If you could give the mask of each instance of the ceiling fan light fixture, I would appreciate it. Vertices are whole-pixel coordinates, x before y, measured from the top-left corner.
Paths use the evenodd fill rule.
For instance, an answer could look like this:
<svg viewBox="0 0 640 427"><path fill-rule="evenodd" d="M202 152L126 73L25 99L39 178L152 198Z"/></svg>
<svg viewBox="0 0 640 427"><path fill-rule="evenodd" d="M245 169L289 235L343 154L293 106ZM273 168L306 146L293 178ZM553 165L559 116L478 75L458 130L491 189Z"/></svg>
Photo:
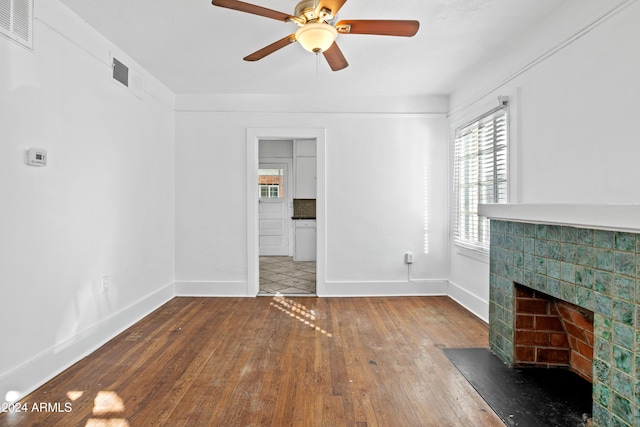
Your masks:
<svg viewBox="0 0 640 427"><path fill-rule="evenodd" d="M296 39L302 46L305 50L315 53L320 53L325 51L331 47L335 40L338 34L337 30L331 25L324 23L307 23L298 29L295 34Z"/></svg>

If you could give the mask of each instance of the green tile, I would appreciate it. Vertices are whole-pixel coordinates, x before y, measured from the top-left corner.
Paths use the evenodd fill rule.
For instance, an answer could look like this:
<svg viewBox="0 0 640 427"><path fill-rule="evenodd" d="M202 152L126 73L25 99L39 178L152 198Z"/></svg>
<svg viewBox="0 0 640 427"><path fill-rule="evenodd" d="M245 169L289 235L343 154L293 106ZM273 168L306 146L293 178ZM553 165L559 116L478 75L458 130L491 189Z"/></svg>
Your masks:
<svg viewBox="0 0 640 427"><path fill-rule="evenodd" d="M576 263L580 264L585 266L592 267L594 263L594 252L593 247L589 246L578 246L576 252Z"/></svg>
<svg viewBox="0 0 640 427"><path fill-rule="evenodd" d="M633 326L634 322L634 311L635 305L618 299L613 299L613 319L628 325Z"/></svg>
<svg viewBox="0 0 640 427"><path fill-rule="evenodd" d="M540 239L546 239L547 237L547 225L541 224L536 224L535 238Z"/></svg>
<svg viewBox="0 0 640 427"><path fill-rule="evenodd" d="M556 225L548 225L547 228L547 240L551 241L555 241L557 242L561 241L561 227Z"/></svg>
<svg viewBox="0 0 640 427"><path fill-rule="evenodd" d="M611 415L608 409L602 406L596 402L594 402L593 407L593 411L592 418L593 416L594 425L600 427L611 427Z"/></svg>
<svg viewBox="0 0 640 427"><path fill-rule="evenodd" d="M503 222L498 220L490 220L490 233L492 234L498 232L500 232L500 228L502 228L503 224Z"/></svg>
<svg viewBox="0 0 640 427"><path fill-rule="evenodd" d="M636 262L636 256L634 253L615 251L614 254L614 270L617 274L621 274L629 276L635 276Z"/></svg>
<svg viewBox="0 0 640 427"><path fill-rule="evenodd" d="M576 285L562 281L561 280L560 287L560 298L575 305L576 301Z"/></svg>
<svg viewBox="0 0 640 427"><path fill-rule="evenodd" d="M579 265L575 267L575 283L580 286L590 289L592 289L594 284L594 270L591 268Z"/></svg>
<svg viewBox="0 0 640 427"><path fill-rule="evenodd" d="M551 259L547 259L547 272L548 276L556 279L560 279L561 275L561 265L559 261Z"/></svg>
<svg viewBox="0 0 640 427"><path fill-rule="evenodd" d="M602 294L598 292L594 292L594 311L599 314L609 317L611 317L613 312L613 304L612 300L609 296Z"/></svg>
<svg viewBox="0 0 640 427"><path fill-rule="evenodd" d="M535 229L536 229L534 224L527 223L523 223L523 235L529 237L535 237Z"/></svg>
<svg viewBox="0 0 640 427"><path fill-rule="evenodd" d="M594 292L590 289L578 286L576 286L576 304L581 307L587 308L589 310L594 311Z"/></svg>
<svg viewBox="0 0 640 427"><path fill-rule="evenodd" d="M535 289L548 294L547 283L547 276L542 274L536 274L535 276L535 280L534 285L535 283Z"/></svg>
<svg viewBox="0 0 640 427"><path fill-rule="evenodd" d="M547 257L548 255L548 251L547 244L546 240L536 240L535 243L535 252L536 256Z"/></svg>
<svg viewBox="0 0 640 427"><path fill-rule="evenodd" d="M535 239L534 239L530 237L524 237L523 240L523 252L526 254L534 254L535 252Z"/></svg>
<svg viewBox="0 0 640 427"><path fill-rule="evenodd" d="M594 230L594 246L598 248L603 248L608 249L613 248L614 236L614 232L610 231L598 230Z"/></svg>
<svg viewBox="0 0 640 427"><path fill-rule="evenodd" d="M615 232L615 241L614 246L616 250L625 251L636 252L636 234L623 232Z"/></svg>
<svg viewBox="0 0 640 427"><path fill-rule="evenodd" d="M594 334L607 340L611 340L613 335L612 331L613 327L613 322L610 316L600 314L596 312L594 316ZM597 299L597 293L596 295L596 301Z"/></svg>
<svg viewBox="0 0 640 427"><path fill-rule="evenodd" d="M627 374L632 374L634 367L634 357L633 353L629 351L618 346L613 345L613 366Z"/></svg>
<svg viewBox="0 0 640 427"><path fill-rule="evenodd" d="M586 229L580 228L577 232L577 243L581 245L593 246L594 236L593 230L591 229Z"/></svg>
<svg viewBox="0 0 640 427"><path fill-rule="evenodd" d="M620 395L615 392L612 392L611 407L613 415L617 416L623 421L629 424L633 423L632 410L632 406L630 401L626 398Z"/></svg>
<svg viewBox="0 0 640 427"><path fill-rule="evenodd" d="M561 259L563 262L574 263L576 262L577 256L576 258L577 245L572 244L568 243L563 243L561 247Z"/></svg>
<svg viewBox="0 0 640 427"><path fill-rule="evenodd" d="M608 271L613 271L613 251L605 249L594 249L594 266L596 269Z"/></svg>
<svg viewBox="0 0 640 427"><path fill-rule="evenodd" d="M594 384L593 389L594 399L601 405L605 407L609 407L610 397L610 389L603 384L599 383L598 384Z"/></svg>
<svg viewBox="0 0 640 427"><path fill-rule="evenodd" d="M627 349L632 351L634 348L634 343L635 339L634 328L632 327L617 321L613 321L613 331L612 340L614 344L617 344Z"/></svg>
<svg viewBox="0 0 640 427"><path fill-rule="evenodd" d="M636 281L631 278L616 275L614 278L614 290L613 295L619 298L629 302L634 302L636 292L635 287Z"/></svg>
<svg viewBox="0 0 640 427"><path fill-rule="evenodd" d="M611 295L613 292L613 288L614 278L613 274L607 272L596 270L594 278L594 289L599 292Z"/></svg>
<svg viewBox="0 0 640 427"><path fill-rule="evenodd" d="M566 281L564 282L574 283L575 281L575 265L570 263L562 262L561 265L561 280Z"/></svg>
<svg viewBox="0 0 640 427"><path fill-rule="evenodd" d="M561 255L561 245L559 242L553 241L548 241L547 244L547 257L550 259L559 260L562 258Z"/></svg>
<svg viewBox="0 0 640 427"><path fill-rule="evenodd" d="M546 275L547 273L547 262L546 258L540 256L536 256L535 261L535 272L539 274L543 274Z"/></svg>
<svg viewBox="0 0 640 427"><path fill-rule="evenodd" d="M613 369L612 373L611 386L614 391L627 399L633 399L634 381L632 377L628 375L617 369Z"/></svg>
<svg viewBox="0 0 640 427"><path fill-rule="evenodd" d="M603 360L609 360L612 356L612 346L611 342L601 337L595 336L594 339L595 340L594 345L594 356Z"/></svg>
<svg viewBox="0 0 640 427"><path fill-rule="evenodd" d="M560 281L556 279L549 277L548 276L547 282L547 286L548 294L553 297L560 298L561 294L560 287L561 289Z"/></svg>
<svg viewBox="0 0 640 427"><path fill-rule="evenodd" d="M566 226L561 228L561 238L562 242L572 243L576 243L577 241L577 229L573 227L566 227Z"/></svg>
<svg viewBox="0 0 640 427"><path fill-rule="evenodd" d="M594 378L598 381L602 383L609 384L611 376L611 368L609 364L604 361L600 360L601 359L594 358L593 364L594 368Z"/></svg>

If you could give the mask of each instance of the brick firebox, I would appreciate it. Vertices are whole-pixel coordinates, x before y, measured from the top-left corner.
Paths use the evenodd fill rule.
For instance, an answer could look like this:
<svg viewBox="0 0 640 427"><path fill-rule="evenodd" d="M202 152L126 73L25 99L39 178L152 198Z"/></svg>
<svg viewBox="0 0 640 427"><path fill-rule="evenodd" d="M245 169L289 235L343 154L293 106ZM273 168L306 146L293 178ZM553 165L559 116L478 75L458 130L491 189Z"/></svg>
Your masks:
<svg viewBox="0 0 640 427"><path fill-rule="evenodd" d="M592 383L593 346L594 342L593 327L593 313L575 305L557 299L535 290L516 284L515 363L521 366L567 367Z"/></svg>

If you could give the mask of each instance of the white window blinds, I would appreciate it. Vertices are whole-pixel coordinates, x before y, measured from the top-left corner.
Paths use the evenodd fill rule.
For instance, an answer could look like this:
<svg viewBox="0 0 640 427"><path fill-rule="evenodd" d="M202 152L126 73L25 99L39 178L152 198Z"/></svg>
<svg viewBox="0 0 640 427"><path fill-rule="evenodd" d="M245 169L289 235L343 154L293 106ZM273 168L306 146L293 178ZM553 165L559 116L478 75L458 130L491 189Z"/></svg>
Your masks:
<svg viewBox="0 0 640 427"><path fill-rule="evenodd" d="M454 239L457 244L481 251L488 251L489 243L489 219L478 216L478 203L507 203L507 183L508 115L506 107L502 107L487 114L467 125L457 129L455 134L454 175L455 209Z"/></svg>

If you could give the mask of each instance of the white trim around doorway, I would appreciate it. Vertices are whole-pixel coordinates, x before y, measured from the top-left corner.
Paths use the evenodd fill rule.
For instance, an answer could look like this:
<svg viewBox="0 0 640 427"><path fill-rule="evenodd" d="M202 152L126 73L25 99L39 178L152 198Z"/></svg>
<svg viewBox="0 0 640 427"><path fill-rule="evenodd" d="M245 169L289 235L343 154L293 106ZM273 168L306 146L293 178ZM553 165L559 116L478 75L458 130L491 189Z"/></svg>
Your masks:
<svg viewBox="0 0 640 427"><path fill-rule="evenodd" d="M246 134L247 150L247 296L256 296L259 292L259 283L258 212L258 186L259 140L277 140L316 139L316 168L317 172L316 205L316 231L317 235L316 244L316 295L321 296L326 295L325 271L326 249L325 233L326 193L325 183L326 179L326 130L322 128L247 128Z"/></svg>

